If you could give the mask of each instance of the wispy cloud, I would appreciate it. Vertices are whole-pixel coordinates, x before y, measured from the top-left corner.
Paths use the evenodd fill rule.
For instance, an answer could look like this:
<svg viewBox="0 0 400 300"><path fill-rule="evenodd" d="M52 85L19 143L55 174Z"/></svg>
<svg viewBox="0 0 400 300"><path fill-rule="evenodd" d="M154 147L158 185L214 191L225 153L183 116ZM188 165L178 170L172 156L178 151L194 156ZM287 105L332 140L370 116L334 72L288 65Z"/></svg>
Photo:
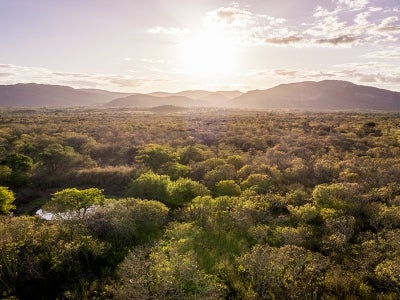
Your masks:
<svg viewBox="0 0 400 300"><path fill-rule="evenodd" d="M344 35L342 36L340 36L333 38L320 39L316 40L316 43L321 44L331 44L335 45L344 44L349 44L354 42L358 39L352 36Z"/></svg>
<svg viewBox="0 0 400 300"><path fill-rule="evenodd" d="M19 82L32 82L50 84L62 84L69 85L76 88L98 88L115 90L121 88L133 88L146 86L150 86L155 83L163 82L169 79L165 76L154 76L151 78L135 76L131 74L124 75L106 74L91 74L83 73L61 72L55 72L49 69L14 65L8 64L0 64L0 70L7 70L7 72L0 72L0 84L13 84Z"/></svg>
<svg viewBox="0 0 400 300"><path fill-rule="evenodd" d="M399 59L400 57L400 49L394 49L390 50L383 50L371 52L368 53L363 55L362 56L366 58L371 58L390 59Z"/></svg>
<svg viewBox="0 0 400 300"><path fill-rule="evenodd" d="M334 1L338 4L338 8L341 10L353 10L355 11L363 9L367 7L370 1L368 0L336 0Z"/></svg>
<svg viewBox="0 0 400 300"><path fill-rule="evenodd" d="M299 36L289 36L287 37L278 37L266 38L265 41L266 43L271 44L285 45L293 43L297 43L303 41L304 39L303 37Z"/></svg>
<svg viewBox="0 0 400 300"><path fill-rule="evenodd" d="M213 11L207 13L207 14L203 21L206 23L213 23L232 26L243 28L256 24L257 20L256 16L253 15L250 11L240 8L238 4L234 4L229 7L221 7Z"/></svg>
<svg viewBox="0 0 400 300"><path fill-rule="evenodd" d="M185 35L190 31L186 28L170 27L156 26L148 29L147 32L153 34L160 34L169 36L173 36L180 37Z"/></svg>
<svg viewBox="0 0 400 300"><path fill-rule="evenodd" d="M255 70L247 74L247 76L256 78L259 80L264 79L282 81L288 82L310 80L317 80L332 79L347 80L358 83L373 84L393 89L399 90L398 85L400 82L400 66L394 66L386 63L378 62L370 62L366 63L355 63L339 64L331 66L327 66L325 70L318 70L306 68L293 68L277 69Z"/></svg>
<svg viewBox="0 0 400 300"><path fill-rule="evenodd" d="M349 47L353 45L361 45L365 43L372 43L379 44L383 42L393 42L398 40L400 31L399 17L384 11L381 7L370 6L370 0L334 0L335 7L331 10L319 5L310 13L309 22L298 24L289 24L288 20L267 15L260 15L252 13L249 9L240 7L237 3L227 7L221 7L208 13L204 19L205 24L211 24L224 26L236 34L243 44L250 45L267 44L281 46L312 47Z"/></svg>

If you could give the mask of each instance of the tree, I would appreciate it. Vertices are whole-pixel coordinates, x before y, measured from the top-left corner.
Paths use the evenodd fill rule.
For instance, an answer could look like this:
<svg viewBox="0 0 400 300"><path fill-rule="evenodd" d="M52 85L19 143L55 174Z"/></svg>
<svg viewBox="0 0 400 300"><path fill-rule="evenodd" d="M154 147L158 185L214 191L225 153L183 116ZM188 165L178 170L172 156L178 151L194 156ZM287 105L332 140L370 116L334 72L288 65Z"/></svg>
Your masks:
<svg viewBox="0 0 400 300"><path fill-rule="evenodd" d="M168 197L168 186L171 181L169 176L165 175L159 175L152 172L148 172L140 175L137 179L133 180L129 186L127 193L127 196L132 197L137 197L143 199L160 200L158 201L164 202Z"/></svg>
<svg viewBox="0 0 400 300"><path fill-rule="evenodd" d="M25 172L31 169L33 165L33 159L28 156L22 154L14 153L15 154L11 154L7 155L3 160L2 159L0 164L5 165L6 165L11 168L13 172Z"/></svg>
<svg viewBox="0 0 400 300"><path fill-rule="evenodd" d="M186 177L189 173L191 169L189 166L184 165L177 162L168 162L164 164L163 164L159 170L159 173L162 174L168 175L173 180L175 180L181 177Z"/></svg>
<svg viewBox="0 0 400 300"><path fill-rule="evenodd" d="M178 206L190 201L198 196L202 196L209 195L210 191L202 184L196 181L186 178L180 178L176 181L170 183L168 189L169 195L168 202L173 205L178 205Z"/></svg>
<svg viewBox="0 0 400 300"><path fill-rule="evenodd" d="M238 196L241 194L241 190L239 185L233 180L223 180L218 182L215 186L214 191L215 196Z"/></svg>
<svg viewBox="0 0 400 300"><path fill-rule="evenodd" d="M47 210L53 213L59 213L66 214L69 218L73 217L84 218L86 213L91 206L96 205L101 205L104 203L105 197L102 190L95 188L91 188L80 190L76 188L68 188L57 192L53 194L50 202L45 206L45 210Z"/></svg>
<svg viewBox="0 0 400 300"><path fill-rule="evenodd" d="M149 200L143 200L132 198L124 198L126 199L110 200L101 207L96 208L95 212L86 218L86 223L88 227L97 237L110 243L119 252L114 252L113 257L115 259L126 254L128 248L132 247L144 242L148 242L157 237L159 232L166 223L169 209L161 202Z"/></svg>
<svg viewBox="0 0 400 300"><path fill-rule="evenodd" d="M204 150L199 147L191 145L181 149L180 154L180 159L181 163L185 164L189 164L191 162L199 162L204 160L207 154Z"/></svg>
<svg viewBox="0 0 400 300"><path fill-rule="evenodd" d="M168 147L156 144L148 144L142 148L138 151L138 155L135 157L137 161L144 163L146 166L150 167L153 171L157 171L163 164L170 162L174 162L178 161L179 156L175 153L171 151Z"/></svg>
<svg viewBox="0 0 400 300"><path fill-rule="evenodd" d="M12 169L9 167L5 165L0 165L0 184L7 184L9 181L12 174Z"/></svg>
<svg viewBox="0 0 400 300"><path fill-rule="evenodd" d="M338 210L342 210L354 212L357 212L363 205L358 196L358 184L342 183L335 183L331 184L322 184L315 187L312 193L312 197L316 205L322 208L330 208Z"/></svg>
<svg viewBox="0 0 400 300"><path fill-rule="evenodd" d="M0 214L8 214L10 211L11 210L15 208L15 205L11 204L13 203L15 199L15 195L14 194L8 187L0 186Z"/></svg>
<svg viewBox="0 0 400 300"><path fill-rule="evenodd" d="M244 189L254 189L256 192L261 194L269 192L271 188L271 178L269 175L263 174L252 174L248 176L248 178L241 183L241 188Z"/></svg>
<svg viewBox="0 0 400 300"><path fill-rule="evenodd" d="M208 187L213 187L218 182L222 180L233 180L236 176L236 170L234 166L229 164L222 164L224 165L220 165L209 171L204 175L204 180L205 182Z"/></svg>
<svg viewBox="0 0 400 300"><path fill-rule="evenodd" d="M320 254L306 250L304 248L292 245L286 245L280 248L276 248L265 245L255 245L250 252L243 255L238 259L240 270L249 276L251 286L256 295L256 299L273 299L277 298L288 299L311 298L317 295L323 277L322 275L328 264L327 259Z"/></svg>
<svg viewBox="0 0 400 300"><path fill-rule="evenodd" d="M0 172L5 171L8 175L3 182L6 182L6 185L11 186L9 187L15 188L23 185L27 181L27 177L26 173L32 168L33 164L33 160L28 156L22 154L15 153L7 155L4 159L1 160L0 165ZM12 172L9 175L7 168L11 169ZM0 178L5 176L0 176Z"/></svg>

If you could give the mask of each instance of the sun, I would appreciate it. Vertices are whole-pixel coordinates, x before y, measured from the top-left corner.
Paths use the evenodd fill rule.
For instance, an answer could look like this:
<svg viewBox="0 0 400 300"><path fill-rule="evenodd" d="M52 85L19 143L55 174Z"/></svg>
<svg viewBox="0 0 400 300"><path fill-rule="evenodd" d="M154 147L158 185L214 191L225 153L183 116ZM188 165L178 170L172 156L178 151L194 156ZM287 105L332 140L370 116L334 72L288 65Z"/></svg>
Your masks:
<svg viewBox="0 0 400 300"><path fill-rule="evenodd" d="M222 79L232 77L239 67L240 57L240 48L238 43L234 36L228 32L215 26L206 28L192 34L178 45L179 59L182 71L186 75L198 79Z"/></svg>

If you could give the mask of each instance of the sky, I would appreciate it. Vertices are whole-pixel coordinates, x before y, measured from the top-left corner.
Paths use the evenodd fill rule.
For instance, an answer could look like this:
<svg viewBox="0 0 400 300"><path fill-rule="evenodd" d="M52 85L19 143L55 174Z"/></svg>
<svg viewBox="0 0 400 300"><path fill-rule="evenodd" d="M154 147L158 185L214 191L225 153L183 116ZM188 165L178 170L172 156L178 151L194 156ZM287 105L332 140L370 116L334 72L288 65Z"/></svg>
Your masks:
<svg viewBox="0 0 400 300"><path fill-rule="evenodd" d="M31 82L66 85L76 88L95 88L115 91L147 93L157 91L175 92L189 89L222 90L239 90L244 91L269 88L279 84L299 81L346 80L359 84L400 91L400 0L249 0L243 1L203 0L0 0L0 85Z"/></svg>

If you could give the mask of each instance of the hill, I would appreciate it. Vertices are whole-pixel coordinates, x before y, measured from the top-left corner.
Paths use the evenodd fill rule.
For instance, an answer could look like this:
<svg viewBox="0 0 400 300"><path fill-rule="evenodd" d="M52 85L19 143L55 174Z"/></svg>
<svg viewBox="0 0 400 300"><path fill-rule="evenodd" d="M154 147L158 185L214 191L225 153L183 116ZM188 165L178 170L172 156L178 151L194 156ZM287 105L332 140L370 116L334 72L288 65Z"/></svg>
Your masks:
<svg viewBox="0 0 400 300"><path fill-rule="evenodd" d="M358 85L346 81L328 80L317 82L308 81L296 83L284 84L265 90L260 90L250 91L228 102L231 107L245 108L268 109L289 109L312 110L400 110L400 93L368 86Z"/></svg>
<svg viewBox="0 0 400 300"><path fill-rule="evenodd" d="M257 109L285 109L308 110L400 110L400 93L368 86L358 85L345 81L325 80L320 82L307 81L295 83L283 84L264 90L254 90L243 94L238 91L222 91L214 92L199 90L189 90L176 93L158 92L147 94L120 93L97 89L76 89L66 86L29 83L28 84L0 85L0 106L40 107L47 106L57 107L68 106L86 106L102 104L106 107L133 107L148 108L167 105L186 107L227 107Z"/></svg>
<svg viewBox="0 0 400 300"><path fill-rule="evenodd" d="M190 110L190 108L177 106L169 105L161 105L163 106L158 106L148 109L151 111L155 113L174 113L183 112L189 110Z"/></svg>
<svg viewBox="0 0 400 300"><path fill-rule="evenodd" d="M130 96L137 93L131 93L117 92L113 92L105 90L99 89L80 89L78 90L96 94L105 95L110 97L110 99L114 99L122 97Z"/></svg>
<svg viewBox="0 0 400 300"><path fill-rule="evenodd" d="M161 92L154 92L147 95L159 97L176 96L182 96L190 98L194 100L198 100L197 103L198 106L209 106L214 107L225 106L228 101L237 97L243 94L242 92L238 91L221 91L213 92L202 90L189 90L175 93Z"/></svg>
<svg viewBox="0 0 400 300"><path fill-rule="evenodd" d="M160 97L143 94L136 94L129 96L115 99L105 104L105 106L110 107L132 107L149 108L159 106L168 105L188 107L189 106L196 106L197 102L190 98L182 96L172 96Z"/></svg>
<svg viewBox="0 0 400 300"><path fill-rule="evenodd" d="M30 83L24 84L21 83L13 85L0 85L0 106L61 106L84 106L107 102L119 96L111 92L105 93L96 92L88 90L81 90L65 86Z"/></svg>

